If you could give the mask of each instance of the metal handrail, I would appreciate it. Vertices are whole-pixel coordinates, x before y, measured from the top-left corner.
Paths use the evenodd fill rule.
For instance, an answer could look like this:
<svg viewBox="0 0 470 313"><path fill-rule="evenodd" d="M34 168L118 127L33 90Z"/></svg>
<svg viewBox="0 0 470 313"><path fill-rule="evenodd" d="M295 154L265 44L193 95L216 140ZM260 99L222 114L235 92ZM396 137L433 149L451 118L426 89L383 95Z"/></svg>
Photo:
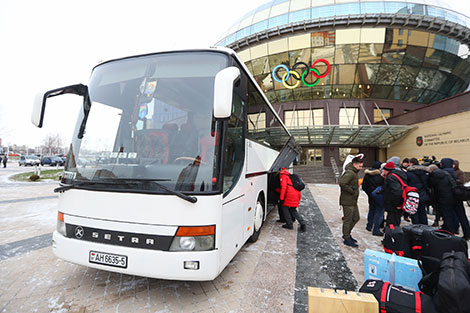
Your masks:
<svg viewBox="0 0 470 313"><path fill-rule="evenodd" d="M331 157L330 160L333 171L335 177L335 181L338 185L340 173L339 172L338 167L336 163L336 161L334 157Z"/></svg>

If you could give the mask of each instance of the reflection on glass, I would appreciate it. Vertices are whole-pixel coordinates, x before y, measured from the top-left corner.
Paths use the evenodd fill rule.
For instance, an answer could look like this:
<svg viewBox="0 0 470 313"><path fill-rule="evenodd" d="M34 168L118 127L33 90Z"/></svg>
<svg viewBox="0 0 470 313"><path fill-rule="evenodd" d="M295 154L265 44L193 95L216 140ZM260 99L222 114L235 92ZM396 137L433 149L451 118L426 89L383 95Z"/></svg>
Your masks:
<svg viewBox="0 0 470 313"><path fill-rule="evenodd" d="M255 79L260 87L265 93L268 91L273 89L274 87L273 80L271 74L265 74L261 75L255 76Z"/></svg>
<svg viewBox="0 0 470 313"><path fill-rule="evenodd" d="M426 47L428 46L429 34L429 33L422 31L413 30L412 32L409 32L408 37L408 44L411 45Z"/></svg>
<svg viewBox="0 0 470 313"><path fill-rule="evenodd" d="M410 88L408 92L403 100L405 101L412 102L417 102L417 101L420 97L424 90L422 89Z"/></svg>
<svg viewBox="0 0 470 313"><path fill-rule="evenodd" d="M381 99L388 98L393 86L387 86L379 85L375 85L373 91L371 95L371 98L377 98Z"/></svg>
<svg viewBox="0 0 470 313"><path fill-rule="evenodd" d="M358 59L359 48L359 44L346 44L342 45L336 45L335 56L335 64L353 63L353 64L357 63Z"/></svg>
<svg viewBox="0 0 470 313"><path fill-rule="evenodd" d="M358 64L357 67L356 75L355 80L355 84L366 86L364 85L370 85L375 84L380 65L378 64Z"/></svg>
<svg viewBox="0 0 470 313"><path fill-rule="evenodd" d="M333 78L332 83L335 84L353 84L355 75L356 65L352 64L347 64L343 65L337 65L333 67Z"/></svg>
<svg viewBox="0 0 470 313"><path fill-rule="evenodd" d="M309 87L305 87L307 88L298 88L294 89L294 97L295 101L302 101L311 100L312 98L312 89Z"/></svg>
<svg viewBox="0 0 470 313"><path fill-rule="evenodd" d="M395 84L406 87L411 87L415 85L416 77L418 75L420 68L416 67L406 66L402 66L396 80Z"/></svg>
<svg viewBox="0 0 470 313"><path fill-rule="evenodd" d="M398 75L400 67L399 65L387 64L382 64L380 67L379 72L377 76L376 84L385 85L393 85Z"/></svg>
<svg viewBox="0 0 470 313"><path fill-rule="evenodd" d="M343 99L347 99L351 97L351 92L353 85L333 85L332 88L333 97L336 98Z"/></svg>
<svg viewBox="0 0 470 313"><path fill-rule="evenodd" d="M423 92L421 96L418 100L418 102L423 103L430 103L432 99L435 95L435 92L431 90L427 90Z"/></svg>
<svg viewBox="0 0 470 313"><path fill-rule="evenodd" d="M359 58L359 63L380 63L381 61L381 56L383 51L384 45L375 43L371 43L369 44L362 44L360 45Z"/></svg>
<svg viewBox="0 0 470 313"><path fill-rule="evenodd" d="M271 71L268 60L268 57L262 57L251 61L253 70L252 74L255 75L263 74L266 73L270 73Z"/></svg>
<svg viewBox="0 0 470 313"><path fill-rule="evenodd" d="M426 48L424 47L411 46L409 45L406 50L405 58L404 58L403 63L404 65L417 66L415 67L421 66L422 63L426 52Z"/></svg>
<svg viewBox="0 0 470 313"><path fill-rule="evenodd" d="M381 110L374 108L374 115L373 122L376 123L381 121L385 118L382 117L384 117L387 119L391 117L392 115L392 109L383 108L379 109Z"/></svg>
<svg viewBox="0 0 470 313"><path fill-rule="evenodd" d="M302 62L308 65L310 65L310 62L311 52L309 48L307 49L303 49L291 51L289 53L289 62L291 65L292 67L295 63L299 62Z"/></svg>
<svg viewBox="0 0 470 313"><path fill-rule="evenodd" d="M324 31L320 32L315 32L311 33L312 47L318 47L334 45L335 43L335 31Z"/></svg>
<svg viewBox="0 0 470 313"><path fill-rule="evenodd" d="M409 87L404 87L396 85L394 87L393 85L389 95L388 98L396 100L403 100L408 92L409 91Z"/></svg>
<svg viewBox="0 0 470 313"><path fill-rule="evenodd" d="M443 51L437 50L433 48L428 48L426 51L425 57L423 62L423 66L431 68L438 68L439 65L442 57L444 53Z"/></svg>
<svg viewBox="0 0 470 313"><path fill-rule="evenodd" d="M403 45L407 45L408 41L408 34L409 30L403 29L387 28L386 32L385 41L385 48L387 51L391 50L395 50L402 49Z"/></svg>
<svg viewBox="0 0 470 313"><path fill-rule="evenodd" d="M441 60L440 67L439 65L439 70L442 71L449 73L453 72L452 71L458 64L461 59L457 56L453 54L449 53L443 52L443 57Z"/></svg>

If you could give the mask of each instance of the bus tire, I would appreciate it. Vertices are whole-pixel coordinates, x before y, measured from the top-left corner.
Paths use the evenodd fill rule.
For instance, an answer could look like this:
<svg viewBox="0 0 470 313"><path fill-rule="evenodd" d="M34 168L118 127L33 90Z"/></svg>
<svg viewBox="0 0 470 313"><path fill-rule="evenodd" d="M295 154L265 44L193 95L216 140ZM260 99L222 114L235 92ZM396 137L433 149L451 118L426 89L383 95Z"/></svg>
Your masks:
<svg viewBox="0 0 470 313"><path fill-rule="evenodd" d="M249 237L250 242L256 242L258 239L263 225L265 210L264 206L264 202L260 196L257 201L254 215L253 232L253 233L250 238Z"/></svg>

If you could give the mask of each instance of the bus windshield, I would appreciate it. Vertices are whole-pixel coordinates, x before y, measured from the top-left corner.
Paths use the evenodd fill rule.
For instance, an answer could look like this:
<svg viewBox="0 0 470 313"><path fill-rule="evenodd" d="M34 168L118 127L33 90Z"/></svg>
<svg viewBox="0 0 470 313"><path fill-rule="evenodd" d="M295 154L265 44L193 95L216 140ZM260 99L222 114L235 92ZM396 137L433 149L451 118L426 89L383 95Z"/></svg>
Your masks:
<svg viewBox="0 0 470 313"><path fill-rule="evenodd" d="M84 126L83 139L77 139L77 133L68 157L67 165L62 182L66 184L75 184L91 188L163 193L172 190L188 193L203 193L219 191L220 160L219 155L222 124L213 118L213 100L215 75L229 64L229 56L223 53L206 51L193 51L156 54L127 58L104 63L94 68L88 88L89 106L85 105L84 112L78 122L77 130Z"/></svg>

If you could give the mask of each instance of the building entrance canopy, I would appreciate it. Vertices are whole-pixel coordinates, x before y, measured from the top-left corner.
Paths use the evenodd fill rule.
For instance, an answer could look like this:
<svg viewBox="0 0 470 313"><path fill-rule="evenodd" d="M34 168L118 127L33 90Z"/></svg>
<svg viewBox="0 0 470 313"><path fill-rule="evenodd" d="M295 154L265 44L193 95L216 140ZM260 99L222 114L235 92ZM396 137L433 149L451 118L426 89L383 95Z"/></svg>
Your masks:
<svg viewBox="0 0 470 313"><path fill-rule="evenodd" d="M402 137L416 126L388 125L355 125L351 126L339 125L326 125L324 126L298 127L290 127L289 131L295 138L296 142L302 146L329 146L352 147L368 147L383 148ZM285 141L285 138L280 138L284 135L279 127L273 127L266 130L269 136L278 140L280 144ZM260 136L266 136L266 133Z"/></svg>

